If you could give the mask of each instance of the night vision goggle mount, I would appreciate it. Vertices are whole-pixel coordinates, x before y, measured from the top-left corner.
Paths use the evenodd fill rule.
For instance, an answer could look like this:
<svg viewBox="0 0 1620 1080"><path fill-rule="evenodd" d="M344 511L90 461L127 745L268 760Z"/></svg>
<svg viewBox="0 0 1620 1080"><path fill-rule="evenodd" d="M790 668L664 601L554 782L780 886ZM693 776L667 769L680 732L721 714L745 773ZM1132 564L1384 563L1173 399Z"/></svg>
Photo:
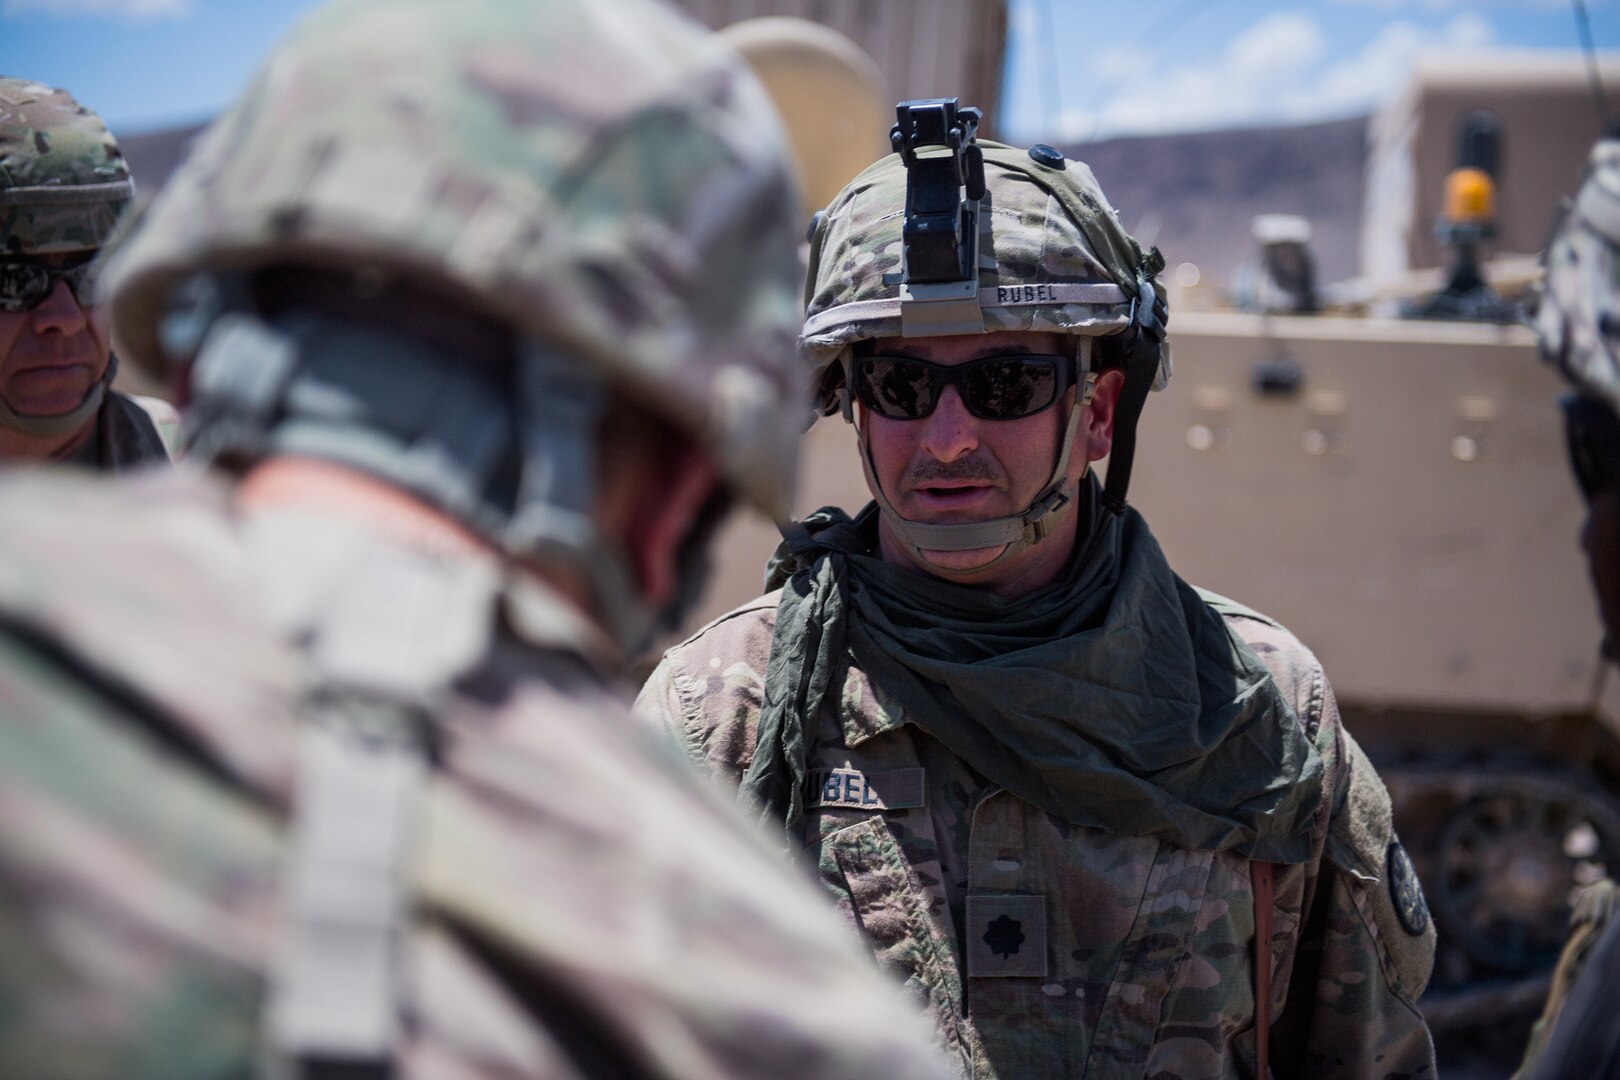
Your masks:
<svg viewBox="0 0 1620 1080"><path fill-rule="evenodd" d="M897 121L890 133L891 145L908 171L905 216L902 230L903 262L896 284L900 286L902 334L907 337L984 331L983 317L978 298L977 266L980 202L986 191L983 155L975 140L982 113L974 107L959 107L957 98L904 101L897 106Z"/></svg>

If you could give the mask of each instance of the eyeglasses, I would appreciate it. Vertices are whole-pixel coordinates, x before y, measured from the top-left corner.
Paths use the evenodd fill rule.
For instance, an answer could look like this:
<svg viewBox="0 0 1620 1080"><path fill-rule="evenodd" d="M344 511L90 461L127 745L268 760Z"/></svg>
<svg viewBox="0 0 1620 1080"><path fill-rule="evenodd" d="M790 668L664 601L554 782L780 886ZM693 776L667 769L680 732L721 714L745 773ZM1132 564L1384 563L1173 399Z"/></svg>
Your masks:
<svg viewBox="0 0 1620 1080"><path fill-rule="evenodd" d="M37 262L0 259L0 311L11 313L29 312L40 305L51 293L57 280L65 281L77 301L83 306L87 301L93 263L88 260L70 267L54 267Z"/></svg>
<svg viewBox="0 0 1620 1080"><path fill-rule="evenodd" d="M1561 401L1565 421L1566 437L1572 470L1583 495L1589 500L1598 493L1620 482L1620 417L1604 402L1582 394L1568 394Z"/></svg>
<svg viewBox="0 0 1620 1080"><path fill-rule="evenodd" d="M892 420L924 419L933 412L945 387L955 387L969 413L984 420L1008 420L1031 416L1051 406L1076 379L1077 362L1073 356L1044 355L992 356L955 365L943 365L909 357L869 356L854 360L854 386L857 396L873 413Z"/></svg>

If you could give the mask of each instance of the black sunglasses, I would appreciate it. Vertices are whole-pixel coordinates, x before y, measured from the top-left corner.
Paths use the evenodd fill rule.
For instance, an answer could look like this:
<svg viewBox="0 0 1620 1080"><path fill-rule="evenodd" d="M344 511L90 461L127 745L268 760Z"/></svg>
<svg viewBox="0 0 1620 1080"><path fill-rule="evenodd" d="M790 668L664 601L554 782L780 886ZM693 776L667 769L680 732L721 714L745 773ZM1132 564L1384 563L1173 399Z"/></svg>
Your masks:
<svg viewBox="0 0 1620 1080"><path fill-rule="evenodd" d="M64 280L81 306L87 302L93 263L88 260L69 267L55 267L36 262L0 259L0 312L19 313L33 310L49 296L57 280Z"/></svg>
<svg viewBox="0 0 1620 1080"><path fill-rule="evenodd" d="M870 411L889 419L912 420L929 417L946 387L954 386L968 411L979 419L1006 420L1031 416L1051 406L1076 379L1077 362L1073 356L1045 355L992 356L955 365L943 365L908 357L871 355L854 360L855 393Z"/></svg>
<svg viewBox="0 0 1620 1080"><path fill-rule="evenodd" d="M1568 449L1572 470L1583 495L1589 500L1598 493L1620 482L1620 418L1609 405L1592 397L1580 394L1568 394L1561 399Z"/></svg>

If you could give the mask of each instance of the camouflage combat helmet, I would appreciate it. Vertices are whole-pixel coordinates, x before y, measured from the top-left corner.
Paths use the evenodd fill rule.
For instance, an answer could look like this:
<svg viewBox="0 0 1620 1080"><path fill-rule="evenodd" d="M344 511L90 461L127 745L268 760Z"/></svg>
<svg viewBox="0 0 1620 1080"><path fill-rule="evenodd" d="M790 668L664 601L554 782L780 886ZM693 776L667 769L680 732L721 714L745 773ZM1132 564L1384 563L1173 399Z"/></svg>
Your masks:
<svg viewBox="0 0 1620 1080"><path fill-rule="evenodd" d="M0 260L66 255L90 257L113 237L133 198L134 186L118 145L99 117L62 90L25 79L0 76ZM18 413L0 400L0 426L37 437L61 436L81 429L99 409L117 369L110 361L103 375L76 406L64 413L44 415Z"/></svg>
<svg viewBox="0 0 1620 1080"><path fill-rule="evenodd" d="M109 241L134 194L133 184L118 145L98 116L75 101L67 92L24 79L0 76L0 255L51 255L93 251Z"/></svg>
<svg viewBox="0 0 1620 1080"><path fill-rule="evenodd" d="M1615 350L1620 328L1620 140L1604 140L1593 149L1585 179L1574 202L1545 253L1546 278L1535 319L1544 358L1557 366L1582 393L1620 412L1620 359Z"/></svg>
<svg viewBox="0 0 1620 1080"><path fill-rule="evenodd" d="M784 513L791 500L801 408L791 353L797 322L796 201L778 125L762 91L731 52L662 7L639 2L620 4L344 0L318 10L270 57L240 101L214 126L153 208L137 241L108 268L114 334L123 355L154 369L166 363L158 328L179 284L197 271L299 262L360 268L383 266L451 290L633 393L712 449L739 494L771 513Z"/></svg>
<svg viewBox="0 0 1620 1080"><path fill-rule="evenodd" d="M592 530L596 428L610 395L627 395L711 451L733 492L769 513L785 517L795 482L797 437L806 414L792 344L798 325L798 202L779 125L760 86L731 52L667 7L639 0L599 5L580 0L338 0L313 14L268 59L238 103L213 126L105 274L115 340L124 355L151 368L193 363L193 451L203 457L289 451L341 456L430 498L512 553L568 557L592 573L603 616L620 620L625 644L646 637L625 563ZM210 285L289 267L402 280L514 329L519 343L501 394L476 386L454 401L442 393L443 365L418 374L407 348L333 347L292 340L208 314ZM337 435L303 443L285 422L256 447L277 410L321 396L291 394L283 367L325 363L327 380L389 379L419 412L393 423L394 430L433 431L433 446L333 450ZM510 437L497 433L490 418L515 412ZM375 437L374 430L338 433L348 442ZM470 381L472 364L455 363L457 378ZM209 399L231 415L212 421ZM338 417L304 417L330 427Z"/></svg>
<svg viewBox="0 0 1620 1080"><path fill-rule="evenodd" d="M806 319L800 340L824 416L840 409L851 420L850 367L856 342L882 337L970 334L1000 331L1048 331L1078 336L1076 351L1087 379L1080 389L1082 404L1096 373L1093 339L1116 335L1126 359L1126 387L1117 410L1115 451L1111 459L1107 501L1115 510L1123 507L1137 415L1149 388L1163 389L1170 375L1169 352L1162 339L1167 313L1163 287L1155 280L1164 263L1156 250L1146 253L1122 228L1089 168L1044 145L1024 150L984 140L975 144L982 156L984 197L977 201L977 278L919 287L908 282L904 261L908 174L906 156L898 152L873 164L851 182L817 218L813 229ZM1065 476L1078 425L1079 407L1073 410L1050 480L1024 513L993 521L938 526L902 519L878 484L864 439L862 451L869 486L899 536L921 560L948 574L922 552L1007 545L1001 559L1049 533L1053 515L1072 501Z"/></svg>

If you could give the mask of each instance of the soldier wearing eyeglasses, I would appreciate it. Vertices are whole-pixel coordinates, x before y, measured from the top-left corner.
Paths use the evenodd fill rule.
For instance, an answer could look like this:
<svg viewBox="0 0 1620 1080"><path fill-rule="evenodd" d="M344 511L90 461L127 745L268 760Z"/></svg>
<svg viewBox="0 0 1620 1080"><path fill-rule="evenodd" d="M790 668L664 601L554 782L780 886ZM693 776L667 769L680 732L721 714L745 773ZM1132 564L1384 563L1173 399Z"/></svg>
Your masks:
<svg viewBox="0 0 1620 1080"><path fill-rule="evenodd" d="M76 102L67 92L24 79L0 77L0 461L69 461L113 472L143 462L168 460L155 417L167 426L176 422L172 408L155 399L135 399L110 389L118 366L111 356L106 323L92 303L91 272L96 255L114 234L130 206L135 189L120 149L98 116Z"/></svg>
<svg viewBox="0 0 1620 1080"><path fill-rule="evenodd" d="M767 580L780 588L723 617L665 655L639 700L815 865L829 894L928 1017L961 1076L1432 1077L1433 1045L1415 1002L1430 975L1435 932L1410 862L1393 833L1387 792L1347 731L1317 659L1275 620L1181 581L1127 497L1137 418L1149 392L1170 378L1161 257L1126 235L1088 168L1043 145L1027 150L975 140L977 113L949 100L902 103L890 155L854 179L812 225L808 312L800 341L824 413L854 423L872 503L852 517L829 507L790 527ZM1092 469L1109 458L1106 484Z"/></svg>
<svg viewBox="0 0 1620 1080"><path fill-rule="evenodd" d="M1572 472L1589 511L1581 537L1606 634L1605 653L1614 660L1620 633L1620 140L1606 139L1593 150L1584 182L1544 255L1546 277L1535 317L1542 357L1561 371L1573 387L1562 403ZM1581 894L1571 918L1572 933L1555 970L1548 999L1515 1080L1620 1076L1620 1028L1613 1019L1620 994L1620 919L1613 917L1619 894L1613 881L1602 882Z"/></svg>

